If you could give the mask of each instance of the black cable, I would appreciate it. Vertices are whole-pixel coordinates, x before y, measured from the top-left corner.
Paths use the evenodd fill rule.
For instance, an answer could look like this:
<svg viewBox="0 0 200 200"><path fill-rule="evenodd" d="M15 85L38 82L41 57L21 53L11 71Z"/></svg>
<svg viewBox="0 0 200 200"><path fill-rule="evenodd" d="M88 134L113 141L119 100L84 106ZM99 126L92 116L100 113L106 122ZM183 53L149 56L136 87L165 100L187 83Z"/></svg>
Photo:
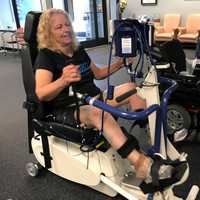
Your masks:
<svg viewBox="0 0 200 200"><path fill-rule="evenodd" d="M105 103L107 103L108 96L109 92L110 82L110 76L111 60L113 48L114 39L116 34L116 30L119 29L120 25L119 25L115 31L112 38L110 46L109 56L108 61L107 76L107 95L105 99ZM104 115L105 111L103 109L101 117L101 123L100 136L103 132L104 126Z"/></svg>
<svg viewBox="0 0 200 200"><path fill-rule="evenodd" d="M73 94L75 99L76 111L76 120L75 118L77 127L80 127L81 122L80 121L80 109L79 100L77 96L77 93L75 85L72 85Z"/></svg>

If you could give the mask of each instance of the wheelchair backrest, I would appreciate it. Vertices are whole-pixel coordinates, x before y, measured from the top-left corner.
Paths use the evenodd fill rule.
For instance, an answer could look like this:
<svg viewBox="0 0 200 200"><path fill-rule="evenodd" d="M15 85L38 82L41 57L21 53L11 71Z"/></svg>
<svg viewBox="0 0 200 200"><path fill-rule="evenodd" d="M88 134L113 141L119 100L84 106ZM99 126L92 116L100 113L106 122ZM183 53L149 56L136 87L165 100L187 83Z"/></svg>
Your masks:
<svg viewBox="0 0 200 200"><path fill-rule="evenodd" d="M186 57L181 44L179 41L174 39L174 40L166 42L160 46L160 50L163 57L170 63L172 62L175 63L175 71L178 73L182 71L186 71Z"/></svg>
<svg viewBox="0 0 200 200"><path fill-rule="evenodd" d="M33 152L31 142L32 137L34 136L33 119L34 118L42 118L43 114L43 106L41 102L38 99L35 92L35 85L34 70L33 68L38 51L37 48L37 42L36 37L37 27L39 22L39 18L41 14L42 13L30 11L26 16L24 31L24 39L26 43L25 44L21 50L22 66L22 71L23 83L26 95L26 100L23 105L23 107L27 109L28 119L28 134L29 152L31 153Z"/></svg>
<svg viewBox="0 0 200 200"><path fill-rule="evenodd" d="M24 32L24 38L26 43L27 44L23 46L22 51L22 71L24 88L26 93L26 97L27 97L25 106L31 114L35 117L35 116L40 117L42 116L42 105L39 101L35 93L35 85L34 70L33 68L36 58L38 52L37 47L37 41L36 37L38 22L39 24L39 19L41 14L40 12L36 12L30 11L26 16Z"/></svg>
<svg viewBox="0 0 200 200"><path fill-rule="evenodd" d="M32 63L33 66L38 52L37 45L37 29L41 12L40 12L31 11L27 13L25 22L24 35L24 39L28 45L29 47L30 54Z"/></svg>

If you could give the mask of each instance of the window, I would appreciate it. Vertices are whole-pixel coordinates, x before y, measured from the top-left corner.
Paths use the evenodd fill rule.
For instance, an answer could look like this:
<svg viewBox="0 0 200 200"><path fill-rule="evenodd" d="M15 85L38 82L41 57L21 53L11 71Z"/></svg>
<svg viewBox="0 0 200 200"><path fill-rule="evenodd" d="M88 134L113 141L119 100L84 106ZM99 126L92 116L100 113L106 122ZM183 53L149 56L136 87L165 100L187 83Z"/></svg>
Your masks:
<svg viewBox="0 0 200 200"><path fill-rule="evenodd" d="M12 1L10 0L1 0L1 7L0 24L0 30L16 30L16 25L15 18L13 10Z"/></svg>
<svg viewBox="0 0 200 200"><path fill-rule="evenodd" d="M17 9L20 25L22 27L24 27L25 20L26 14L30 11L40 11L42 10L41 1L39 0L16 0Z"/></svg>
<svg viewBox="0 0 200 200"><path fill-rule="evenodd" d="M73 17L73 27L76 33L79 40L79 41L95 39L94 25L93 20L94 22L94 14L93 5L91 0L73 0L73 12L74 10Z"/></svg>
<svg viewBox="0 0 200 200"><path fill-rule="evenodd" d="M64 0L52 0L53 9L54 8L63 9L64 11L65 7L64 4Z"/></svg>

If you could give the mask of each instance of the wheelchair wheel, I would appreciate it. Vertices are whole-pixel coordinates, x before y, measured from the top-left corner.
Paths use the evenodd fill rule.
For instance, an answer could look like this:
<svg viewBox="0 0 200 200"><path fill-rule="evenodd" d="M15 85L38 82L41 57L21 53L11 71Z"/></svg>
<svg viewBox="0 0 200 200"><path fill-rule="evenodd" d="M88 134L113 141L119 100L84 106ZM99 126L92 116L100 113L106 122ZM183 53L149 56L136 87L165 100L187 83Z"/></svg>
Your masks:
<svg viewBox="0 0 200 200"><path fill-rule="evenodd" d="M168 133L171 134L182 129L189 129L191 125L191 120L192 120L190 115L188 111L183 107L179 105L173 104L172 104L168 106L167 117Z"/></svg>
<svg viewBox="0 0 200 200"><path fill-rule="evenodd" d="M42 167L38 162L38 164L30 162L26 164L26 170L29 176L36 177L38 176L40 171L42 168Z"/></svg>

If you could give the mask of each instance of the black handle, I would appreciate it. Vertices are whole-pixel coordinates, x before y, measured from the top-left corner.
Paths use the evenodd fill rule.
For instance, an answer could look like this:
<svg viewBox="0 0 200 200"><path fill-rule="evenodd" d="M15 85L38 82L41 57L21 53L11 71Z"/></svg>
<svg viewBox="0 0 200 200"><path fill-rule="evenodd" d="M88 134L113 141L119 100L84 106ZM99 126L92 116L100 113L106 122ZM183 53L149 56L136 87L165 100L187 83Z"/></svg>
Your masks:
<svg viewBox="0 0 200 200"><path fill-rule="evenodd" d="M120 103L122 101L134 94L138 92L137 91L136 89L132 89L123 94L115 98L116 102Z"/></svg>

